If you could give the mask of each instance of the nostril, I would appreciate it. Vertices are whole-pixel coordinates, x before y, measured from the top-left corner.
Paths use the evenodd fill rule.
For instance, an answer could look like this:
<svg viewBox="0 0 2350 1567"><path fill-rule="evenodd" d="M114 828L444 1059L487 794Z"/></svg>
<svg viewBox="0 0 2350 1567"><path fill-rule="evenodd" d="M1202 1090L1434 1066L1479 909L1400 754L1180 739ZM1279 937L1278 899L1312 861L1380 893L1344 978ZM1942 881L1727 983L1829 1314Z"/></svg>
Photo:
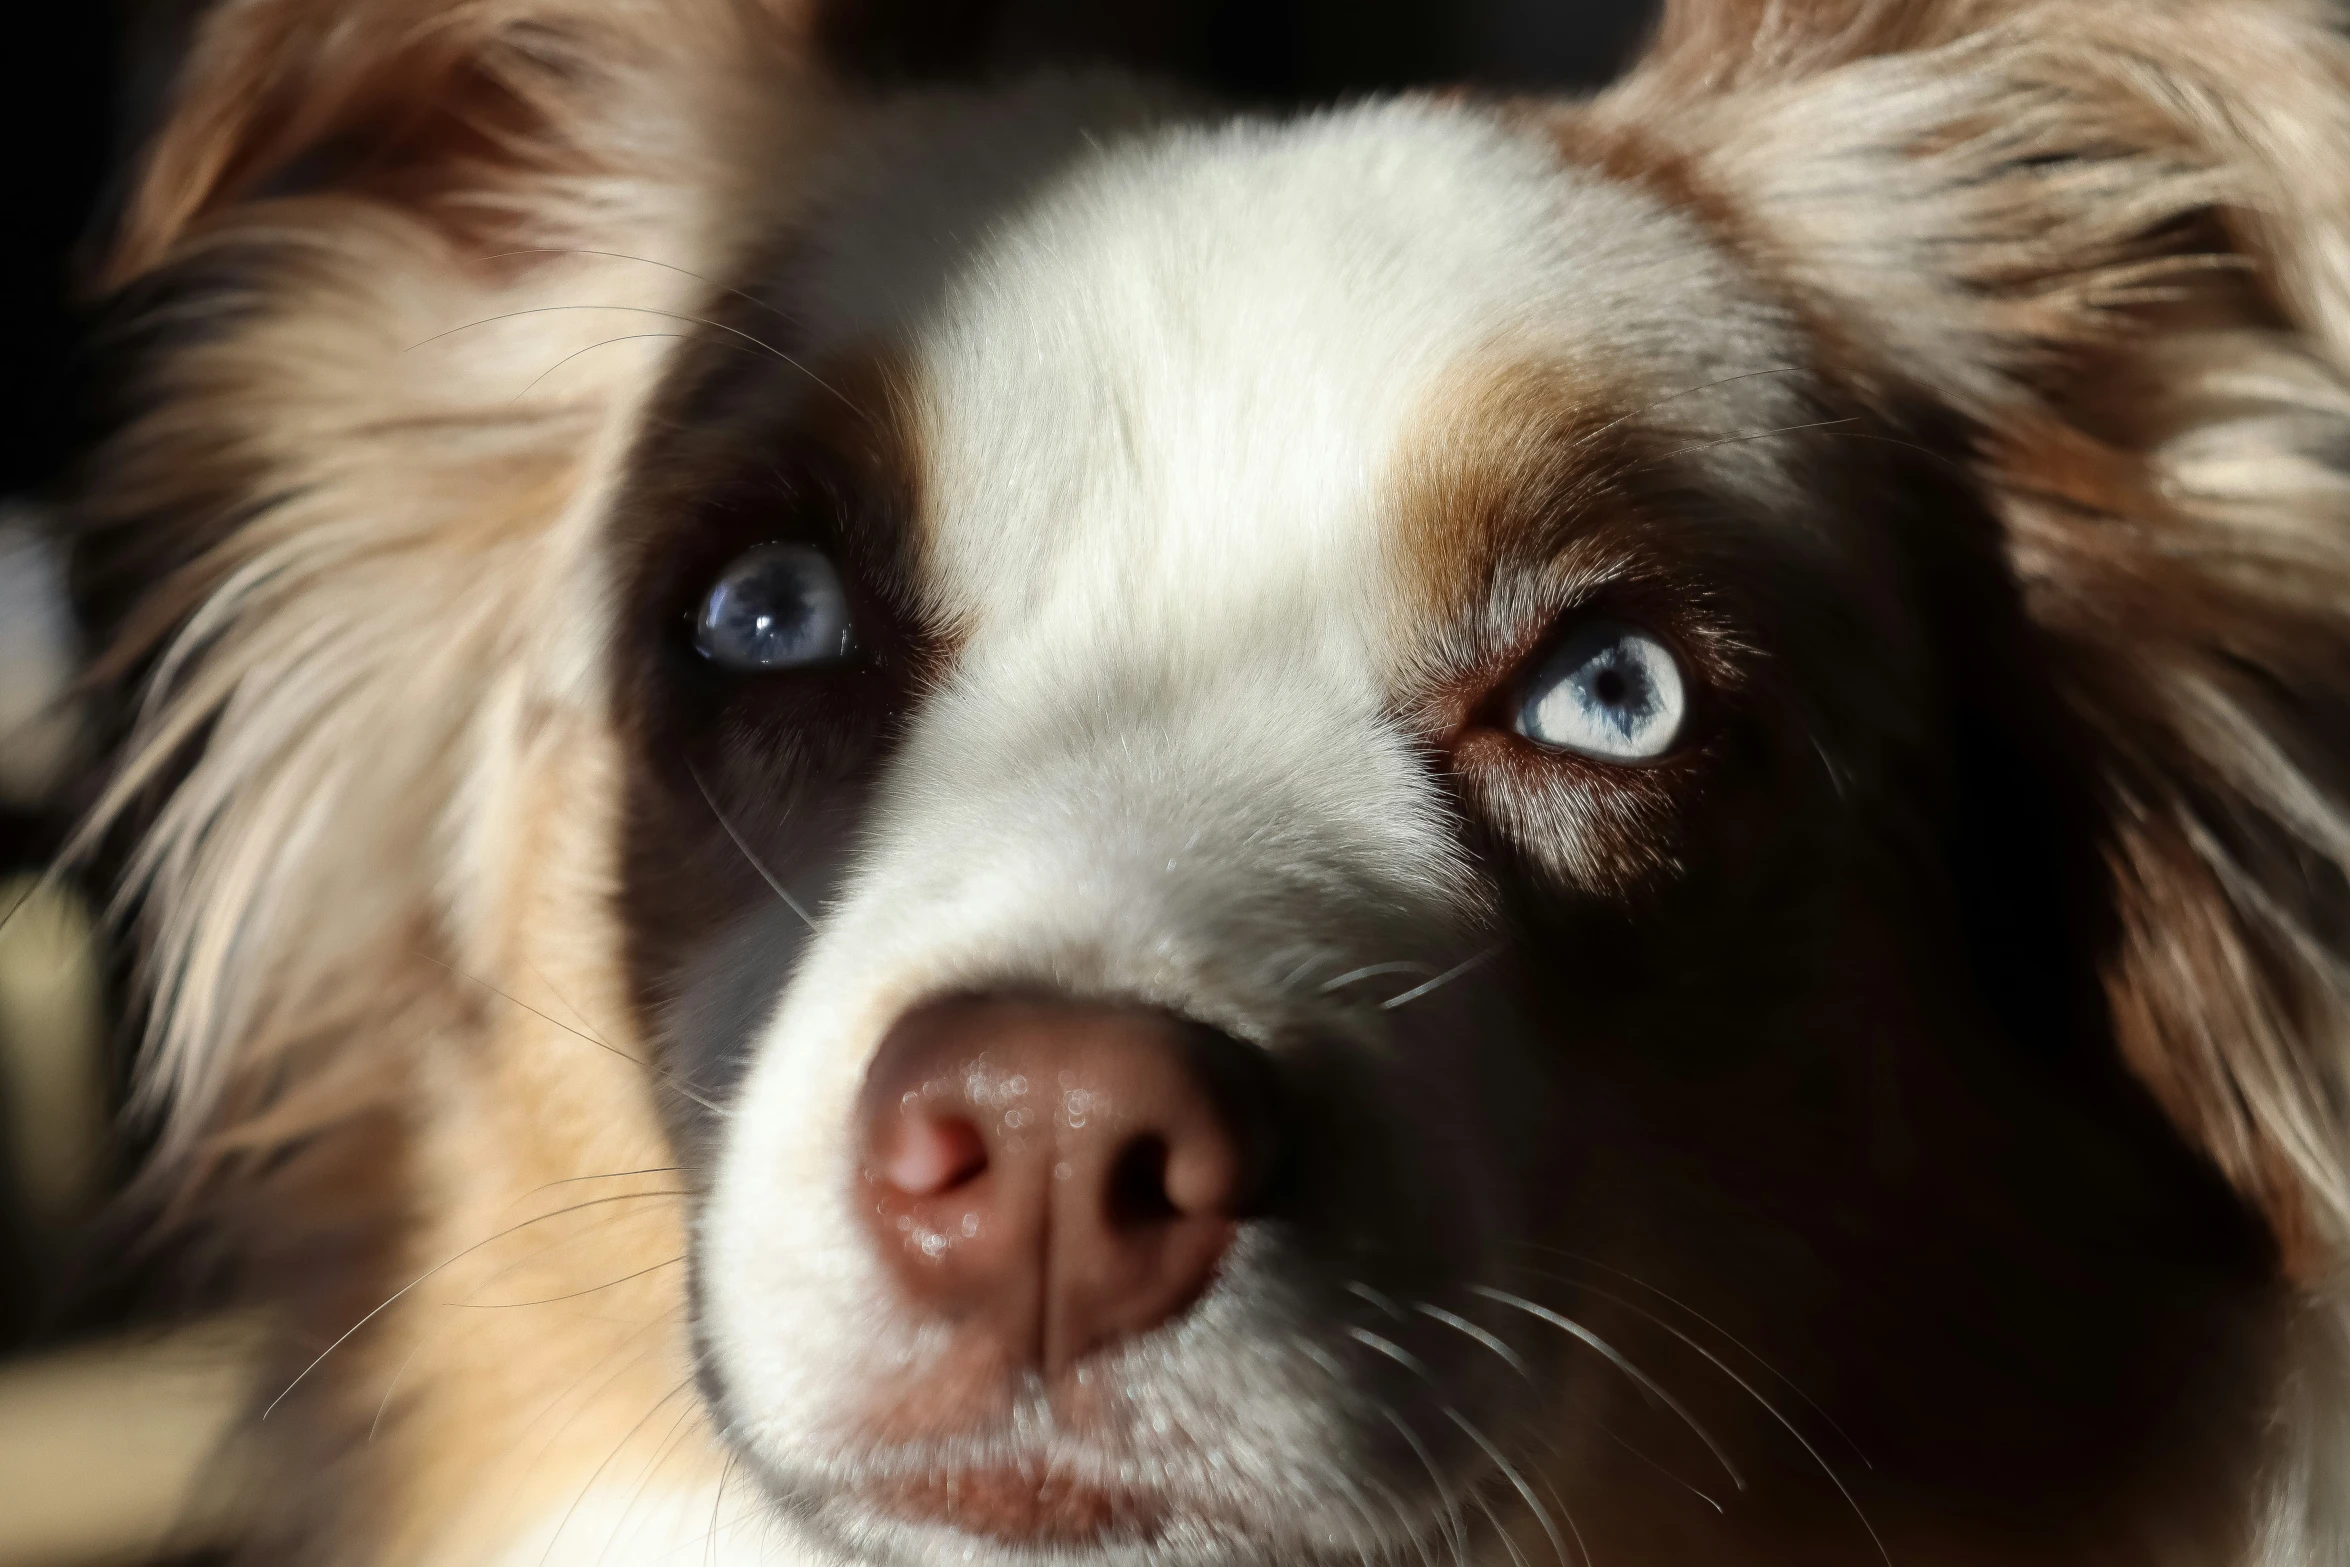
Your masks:
<svg viewBox="0 0 2350 1567"><path fill-rule="evenodd" d="M1175 1218L1183 1211L1167 1189L1171 1150L1163 1137L1147 1134L1128 1141L1114 1157L1108 1173L1105 1196L1108 1217L1113 1226L1127 1228Z"/></svg>
<svg viewBox="0 0 2350 1567"><path fill-rule="evenodd" d="M931 1196L946 1193L980 1176L989 1163L985 1143L977 1128L968 1119L937 1119L921 1112L919 1093L908 1093L894 1128L887 1134L884 1146L877 1149L873 1169L886 1184L910 1196Z"/></svg>

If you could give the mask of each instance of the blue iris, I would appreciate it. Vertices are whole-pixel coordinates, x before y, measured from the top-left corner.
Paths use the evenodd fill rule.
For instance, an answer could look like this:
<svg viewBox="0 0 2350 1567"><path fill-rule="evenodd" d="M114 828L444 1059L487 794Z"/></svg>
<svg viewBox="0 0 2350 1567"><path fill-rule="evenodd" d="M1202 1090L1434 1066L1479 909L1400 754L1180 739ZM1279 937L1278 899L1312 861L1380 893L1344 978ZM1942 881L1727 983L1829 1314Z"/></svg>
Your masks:
<svg viewBox="0 0 2350 1567"><path fill-rule="evenodd" d="M695 618L694 643L698 653L720 667L743 672L804 668L841 661L854 650L853 621L838 570L823 553L806 545L785 543L759 546L734 560L709 590Z"/></svg>
<svg viewBox="0 0 2350 1567"><path fill-rule="evenodd" d="M1675 657L1658 638L1631 626L1598 621L1568 638L1546 659L1528 687L1518 722L1520 732L1540 745L1610 760L1644 760L1665 754L1679 736L1686 707L1686 685Z"/></svg>

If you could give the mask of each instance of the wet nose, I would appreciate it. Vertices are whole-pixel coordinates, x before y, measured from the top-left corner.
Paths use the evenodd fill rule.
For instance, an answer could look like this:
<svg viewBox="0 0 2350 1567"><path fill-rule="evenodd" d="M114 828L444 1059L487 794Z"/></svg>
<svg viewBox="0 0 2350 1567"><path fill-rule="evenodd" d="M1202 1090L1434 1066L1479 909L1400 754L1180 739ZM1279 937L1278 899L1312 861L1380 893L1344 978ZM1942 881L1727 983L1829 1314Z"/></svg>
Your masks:
<svg viewBox="0 0 2350 1567"><path fill-rule="evenodd" d="M863 1211L904 1294L916 1308L990 1334L1011 1363L1055 1375L1087 1354L1177 1317L1207 1289L1237 1227L1266 1186L1276 1152L1263 1057L1234 1039L1154 1011L1048 999L963 998L923 1006L898 1020L875 1055L863 1100Z"/></svg>

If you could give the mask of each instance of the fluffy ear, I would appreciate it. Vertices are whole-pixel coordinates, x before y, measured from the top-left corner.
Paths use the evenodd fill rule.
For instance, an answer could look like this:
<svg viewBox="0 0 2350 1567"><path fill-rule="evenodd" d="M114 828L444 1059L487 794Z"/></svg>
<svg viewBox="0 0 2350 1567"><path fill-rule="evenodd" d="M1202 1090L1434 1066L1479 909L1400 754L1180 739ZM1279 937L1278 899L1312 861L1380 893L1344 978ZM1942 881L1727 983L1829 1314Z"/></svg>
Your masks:
<svg viewBox="0 0 2350 1567"><path fill-rule="evenodd" d="M607 0L363 0L339 6L312 0L224 0L206 11L193 33L165 121L137 171L107 276L117 286L150 270L207 220L254 197L326 191L363 195L433 217L451 231L495 237L500 220L523 223L559 175L617 174L655 154L688 155L686 121L732 112L737 130L759 130L758 86L792 80L802 31L782 0ZM699 75L702 91L733 102L683 104L650 101L628 90L677 71ZM801 94L769 93L780 108ZM652 145L631 147L630 138L650 132Z"/></svg>
<svg viewBox="0 0 2350 1567"><path fill-rule="evenodd" d="M2122 1051L2179 1123L2272 1218L2291 1266L2307 1278L2338 1264L2350 1230L2350 445L2350 55L2330 7L2291 0L1672 0L1652 55L1589 114L1616 163L1692 195L1813 331L1823 366L1896 418L1922 401L1957 415L2063 702L2099 773L2113 924L2102 975Z"/></svg>
<svg viewBox="0 0 2350 1567"><path fill-rule="evenodd" d="M398 1014L401 995L449 983L418 952L464 960L466 935L500 894L494 845L527 836L505 819L513 735L559 731L563 712L593 710L595 653L580 631L595 591L588 527L636 408L670 348L709 308L705 283L773 220L825 100L799 65L797 24L751 0L221 0L200 22L167 116L137 173L114 260L135 359L134 414L92 464L80 565L102 608L121 614L112 667L145 683L139 719L92 831L139 813L125 896L140 902L153 990L151 1084L185 1129L268 1112L302 1053Z"/></svg>

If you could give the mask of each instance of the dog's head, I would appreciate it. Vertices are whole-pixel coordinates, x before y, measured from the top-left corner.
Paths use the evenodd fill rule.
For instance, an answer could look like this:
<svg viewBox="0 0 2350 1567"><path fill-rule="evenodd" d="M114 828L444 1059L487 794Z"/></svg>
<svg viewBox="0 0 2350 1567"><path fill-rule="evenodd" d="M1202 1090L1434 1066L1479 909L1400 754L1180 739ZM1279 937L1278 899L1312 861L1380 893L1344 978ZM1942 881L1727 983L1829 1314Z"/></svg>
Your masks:
<svg viewBox="0 0 2350 1567"><path fill-rule="evenodd" d="M687 1178L694 1368L715 1429L803 1539L892 1560L1343 1558L1428 1549L1808 1552L2241 1537L2277 1399L2290 1290L2323 1276L2342 1228L2342 727L2350 655L2344 191L2289 148L2350 149L2341 47L2290 7L1680 5L1626 84L1586 104L1418 99L1270 120L1100 78L894 97L822 85L797 29L741 8L365 5L329 28L290 0L216 15L131 213L125 268L219 309L172 314L156 410L128 428L97 510L168 557L145 627L176 634L122 799L173 776L146 854L165 987L157 1025L186 1126L266 1123L306 1076L342 1081L385 996L577 981ZM471 1045L403 1043L413 1120L529 1125L551 1038L456 1005Z"/></svg>

